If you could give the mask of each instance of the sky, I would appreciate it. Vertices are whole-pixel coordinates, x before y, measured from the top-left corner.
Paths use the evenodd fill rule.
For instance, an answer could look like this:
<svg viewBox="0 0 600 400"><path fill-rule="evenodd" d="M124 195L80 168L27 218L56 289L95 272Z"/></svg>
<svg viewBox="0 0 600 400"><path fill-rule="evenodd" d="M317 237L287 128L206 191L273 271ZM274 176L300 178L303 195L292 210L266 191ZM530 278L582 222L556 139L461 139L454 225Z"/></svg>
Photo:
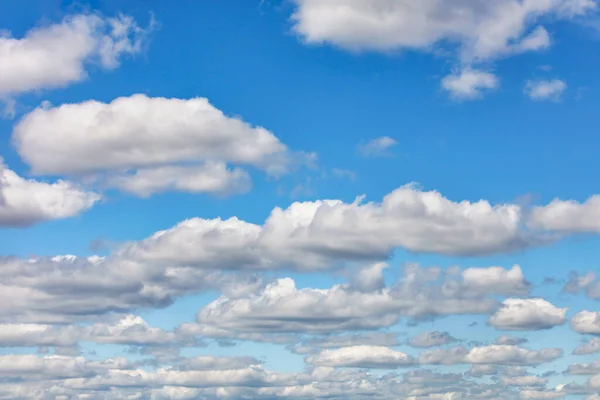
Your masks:
<svg viewBox="0 0 600 400"><path fill-rule="evenodd" d="M0 399L445 399L600 399L600 183L598 177L597 107L600 102L600 3L596 0L252 0L162 2L155 0L31 0L26 3L0 0Z"/></svg>

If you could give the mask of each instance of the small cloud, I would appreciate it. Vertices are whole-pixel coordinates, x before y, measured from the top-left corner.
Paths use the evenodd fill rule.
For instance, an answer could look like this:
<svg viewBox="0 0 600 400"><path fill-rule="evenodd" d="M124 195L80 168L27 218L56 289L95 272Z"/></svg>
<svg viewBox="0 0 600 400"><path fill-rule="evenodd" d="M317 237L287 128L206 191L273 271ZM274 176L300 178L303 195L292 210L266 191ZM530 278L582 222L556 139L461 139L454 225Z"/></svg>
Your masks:
<svg viewBox="0 0 600 400"><path fill-rule="evenodd" d="M528 81L524 88L524 92L530 99L539 101L543 100L560 101L563 93L567 89L567 85L563 80L556 79L545 81L541 80L535 81Z"/></svg>
<svg viewBox="0 0 600 400"><path fill-rule="evenodd" d="M338 178L346 178L352 180L356 179L356 173L352 171L343 169L333 168L331 171L333 175L334 176Z"/></svg>
<svg viewBox="0 0 600 400"><path fill-rule="evenodd" d="M470 68L466 68L457 73L454 73L443 78L441 84L442 88L450 93L451 97L457 100L474 100L482 97L484 91L487 91L495 89L499 86L499 79L492 73L479 70L475 70Z"/></svg>
<svg viewBox="0 0 600 400"><path fill-rule="evenodd" d="M365 144L358 146L358 150L361 156L370 158L375 157L381 157L389 155L388 150L393 146L397 145L397 141L391 137L385 136L381 136L383 137L376 138Z"/></svg>

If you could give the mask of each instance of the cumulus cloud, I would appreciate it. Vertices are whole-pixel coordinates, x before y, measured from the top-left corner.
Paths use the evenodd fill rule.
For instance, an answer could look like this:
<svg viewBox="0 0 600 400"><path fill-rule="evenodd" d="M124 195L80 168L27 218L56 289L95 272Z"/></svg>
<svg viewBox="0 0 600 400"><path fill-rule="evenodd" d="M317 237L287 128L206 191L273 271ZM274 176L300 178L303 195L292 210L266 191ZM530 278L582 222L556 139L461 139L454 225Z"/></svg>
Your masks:
<svg viewBox="0 0 600 400"><path fill-rule="evenodd" d="M324 348L335 348L361 346L397 346L401 344L398 338L398 334L392 333L372 332L360 334L347 334L320 336L313 336L309 339L306 339L294 346L290 346L291 351L301 354L317 353Z"/></svg>
<svg viewBox="0 0 600 400"><path fill-rule="evenodd" d="M140 28L132 17L124 15L108 18L93 13L67 16L59 23L39 26L30 30L19 38L8 35L0 35L0 98L34 90L58 88L87 78L87 66L92 63L100 66L105 69L113 69L119 66L122 57L139 53L148 34L148 30Z"/></svg>
<svg viewBox="0 0 600 400"><path fill-rule="evenodd" d="M563 233L596 233L600 232L600 196L596 195L591 197L586 201L582 203L574 201L556 199L546 206L534 207L529 218L529 223L533 228L542 229Z"/></svg>
<svg viewBox="0 0 600 400"><path fill-rule="evenodd" d="M464 286L460 277L450 276L440 280L439 273L431 269L422 269L417 266L410 265L405 268L404 277L392 286L369 292L353 290L351 285L336 285L329 289L297 288L292 278L279 279L269 284L259 293L251 294L247 297L234 299L223 296L201 309L197 316L197 323L202 326L218 327L225 330L249 333L332 332L347 330L358 330L373 329L394 325L401 316L416 319L437 317L454 314L485 314L494 310L497 302L487 296L491 293L469 292L470 286Z"/></svg>
<svg viewBox="0 0 600 400"><path fill-rule="evenodd" d="M250 179L247 172L239 168L229 168L228 164L252 166L275 176L281 175L300 163L312 162L314 155L293 153L270 132L261 127L254 127L238 118L229 117L209 103L205 98L184 99L152 98L140 94L118 98L107 104L92 100L80 103L66 104L56 107L45 104L24 116L14 128L13 141L20 155L31 167L33 173L38 175L59 174L82 174L109 187L115 187L143 197L166 190L178 190L199 193L228 194L244 192L250 188ZM61 146L67 142L70 146Z"/></svg>
<svg viewBox="0 0 600 400"><path fill-rule="evenodd" d="M567 88L567 84L563 81L558 79L547 81L529 81L526 85L524 91L527 96L533 100L544 100L559 101Z"/></svg>
<svg viewBox="0 0 600 400"><path fill-rule="evenodd" d="M595 273L591 272L587 274L582 276L575 272L571 272L568 282L563 286L563 292L568 293L577 293L589 287L596 279Z"/></svg>
<svg viewBox="0 0 600 400"><path fill-rule="evenodd" d="M219 162L210 162L203 165L190 167L184 166L168 166L139 169L135 173L118 175L110 178L107 183L107 187L114 187L141 197L148 197L153 194L168 191L178 191L194 193L207 193L221 195L241 194L249 191L252 185L249 173L239 168L228 168L226 164Z"/></svg>
<svg viewBox="0 0 600 400"><path fill-rule="evenodd" d="M489 321L491 325L500 330L538 330L549 329L555 326L565 323L567 308L558 308L542 298L524 299L519 299L511 298L503 301L501 308L496 313L491 316Z"/></svg>
<svg viewBox="0 0 600 400"><path fill-rule="evenodd" d="M14 128L13 139L19 153L36 174L61 174L91 172L110 169L127 169L189 161L211 160L253 165L267 169L274 173L280 172L286 161L281 158L286 148L273 134L261 127L254 127L239 119L229 117L209 103L205 98L184 99L166 98L153 98L141 94L118 98L107 104L92 100L81 103L65 104L57 107L41 106L24 116ZM69 147L61 146L65 142L69 143Z"/></svg>
<svg viewBox="0 0 600 400"><path fill-rule="evenodd" d="M501 383L506 386L523 386L528 387L541 386L545 386L549 379L531 375L523 375L525 376L507 377L501 377Z"/></svg>
<svg viewBox="0 0 600 400"><path fill-rule="evenodd" d="M96 193L86 191L77 185L70 182L61 180L51 183L22 178L4 165L3 161L0 157L0 226L21 227L32 225L40 222L67 218L75 216L91 208L101 197Z"/></svg>
<svg viewBox="0 0 600 400"><path fill-rule="evenodd" d="M574 363L570 365L565 372L572 375L593 375L600 374L600 360L596 360L592 362L587 364Z"/></svg>
<svg viewBox="0 0 600 400"><path fill-rule="evenodd" d="M491 345L487 346L475 347L469 350L463 347L457 347L449 349L442 349L430 350L422 353L419 358L420 364L434 364L449 365L466 363L473 364L480 364L518 366L533 366L553 361L562 356L562 350L557 348L551 348L543 349L538 351L525 349L514 345Z"/></svg>
<svg viewBox="0 0 600 400"><path fill-rule="evenodd" d="M307 362L311 364L334 367L378 368L385 369L391 369L408 366L416 362L413 358L406 354L386 347L374 346L356 346L330 350L325 350L317 355L308 357Z"/></svg>
<svg viewBox="0 0 600 400"><path fill-rule="evenodd" d="M423 332L416 336L410 339L409 344L414 347L426 348L439 346L455 342L457 340L446 332Z"/></svg>
<svg viewBox="0 0 600 400"><path fill-rule="evenodd" d="M600 338L595 337L581 344L574 349L573 354L577 355L581 355L592 354L600 352Z"/></svg>
<svg viewBox="0 0 600 400"><path fill-rule="evenodd" d="M455 0L443 2L437 1L413 2L409 0L395 1L359 0L327 1L313 0L295 0L296 9L292 17L295 32L307 43L328 43L350 50L368 50L385 51L401 49L413 49L430 50L435 46L447 41L458 43L462 60L487 59L527 51L538 50L549 46L548 34L542 26L536 25L540 17L549 16L565 19L584 14L596 8L595 2L588 0L561 0L546 2L526 2L507 0L490 2L485 0L467 1Z"/></svg>
<svg viewBox="0 0 600 400"><path fill-rule="evenodd" d="M524 338L519 338L508 335L503 335L499 337L494 341L494 344L501 345L518 345L523 344L528 342L528 340Z"/></svg>
<svg viewBox="0 0 600 400"><path fill-rule="evenodd" d="M383 136L372 140L365 144L359 145L358 148L359 153L364 157L380 157L385 156L389 154L388 150L392 147L397 146L397 141L392 138L387 136Z"/></svg>
<svg viewBox="0 0 600 400"><path fill-rule="evenodd" d="M541 390L533 390L529 389L527 390L522 390L519 394L522 399L557 399L564 398L565 394L560 392L555 391Z"/></svg>
<svg viewBox="0 0 600 400"><path fill-rule="evenodd" d="M571 325L572 329L579 333L586 334L593 334L600 335L600 312L582 311L572 317L571 321Z"/></svg>
<svg viewBox="0 0 600 400"><path fill-rule="evenodd" d="M134 309L145 308L160 308L169 305L177 296L222 288L229 288L246 280L245 274L233 275L216 271L210 272L196 270L192 268L173 268L166 265L149 266L129 260L96 257L80 258L73 256L57 256L50 258L41 258L21 259L13 257L0 257L0 322L54 323L69 322L79 320L91 320L110 313L126 313Z"/></svg>
<svg viewBox="0 0 600 400"><path fill-rule="evenodd" d="M478 268L467 268L462 273L463 280L465 289L477 293L499 293L507 295L526 294L529 292L531 285L525 278L520 265L514 265L510 270L500 267Z"/></svg>
<svg viewBox="0 0 600 400"><path fill-rule="evenodd" d="M464 69L456 73L447 76L442 79L441 85L443 89L449 92L452 97L458 100L471 100L480 98L485 91L496 89L499 85L499 81L495 74L488 72L470 69Z"/></svg>
<svg viewBox="0 0 600 400"><path fill-rule="evenodd" d="M296 7L291 17L294 32L307 44L327 44L351 51L374 51L383 52L413 50L447 54L453 61L463 66L460 71L443 79L441 86L457 99L470 100L478 98L486 91L494 89L499 85L498 80L493 74L475 69L474 65L500 58L549 48L552 42L549 32L541 23L559 20L566 20L589 15L598 8L595 0L569 0L535 1L506 0L496 1L477 0L423 1L416 3L410 0L344 0L340 1L294 0ZM539 98L555 97L564 90L556 80L544 83L533 84L528 93Z"/></svg>
<svg viewBox="0 0 600 400"><path fill-rule="evenodd" d="M449 255L478 255L512 251L537 244L538 240L521 231L521 208L512 204L492 205L486 201L470 202L454 202L433 191L422 191L413 185L406 185L386 195L381 203L363 203L361 198L350 204L337 200L326 200L294 203L286 209L275 208L262 226L245 222L236 218L207 220L196 218L185 221L172 228L158 233L123 250L133 257L147 262L156 261L187 265L218 265L222 268L244 268L269 269L276 265L293 266L300 263L302 269L329 268L338 261L385 260L395 248L404 248L413 252L434 253Z"/></svg>

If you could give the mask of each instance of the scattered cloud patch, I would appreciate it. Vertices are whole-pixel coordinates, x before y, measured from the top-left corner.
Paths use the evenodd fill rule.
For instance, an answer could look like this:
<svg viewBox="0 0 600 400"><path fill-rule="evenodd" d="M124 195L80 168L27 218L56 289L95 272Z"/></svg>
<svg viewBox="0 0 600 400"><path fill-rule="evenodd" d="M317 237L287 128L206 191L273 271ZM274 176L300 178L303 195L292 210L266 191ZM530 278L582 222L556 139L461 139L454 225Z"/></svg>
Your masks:
<svg viewBox="0 0 600 400"><path fill-rule="evenodd" d="M442 79L441 85L443 89L450 93L451 97L457 100L474 100L482 97L485 92L496 89L499 85L499 81L496 75L484 71L469 69L465 69L447 76Z"/></svg>
<svg viewBox="0 0 600 400"><path fill-rule="evenodd" d="M390 154L389 150L393 147L397 145L397 141L392 138L387 136L383 136L372 140L367 143L358 146L358 151L360 155L364 157L371 158L389 156Z"/></svg>
<svg viewBox="0 0 600 400"><path fill-rule="evenodd" d="M559 101L567 88L567 84L563 81L558 79L546 81L541 80L535 81L528 81L524 89L525 94L532 100L542 100Z"/></svg>

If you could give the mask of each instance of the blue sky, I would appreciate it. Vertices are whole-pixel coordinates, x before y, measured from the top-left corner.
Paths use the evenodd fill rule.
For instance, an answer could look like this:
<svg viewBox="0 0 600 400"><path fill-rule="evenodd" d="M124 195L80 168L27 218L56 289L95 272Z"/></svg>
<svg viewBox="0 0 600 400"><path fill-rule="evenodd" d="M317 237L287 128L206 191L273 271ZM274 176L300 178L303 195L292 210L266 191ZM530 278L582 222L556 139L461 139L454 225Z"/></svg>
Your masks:
<svg viewBox="0 0 600 400"><path fill-rule="evenodd" d="M0 362L1 398L65 398L232 399L316 398L439 399L600 398L600 342L599 279L600 189L597 177L597 124L600 6L595 0L453 0L431 1L396 0L182 1L175 5L157 1L31 1L26 5L0 0L0 275ZM484 377L473 375L477 367L489 369ZM573 373L575 364L585 364L585 372Z"/></svg>

